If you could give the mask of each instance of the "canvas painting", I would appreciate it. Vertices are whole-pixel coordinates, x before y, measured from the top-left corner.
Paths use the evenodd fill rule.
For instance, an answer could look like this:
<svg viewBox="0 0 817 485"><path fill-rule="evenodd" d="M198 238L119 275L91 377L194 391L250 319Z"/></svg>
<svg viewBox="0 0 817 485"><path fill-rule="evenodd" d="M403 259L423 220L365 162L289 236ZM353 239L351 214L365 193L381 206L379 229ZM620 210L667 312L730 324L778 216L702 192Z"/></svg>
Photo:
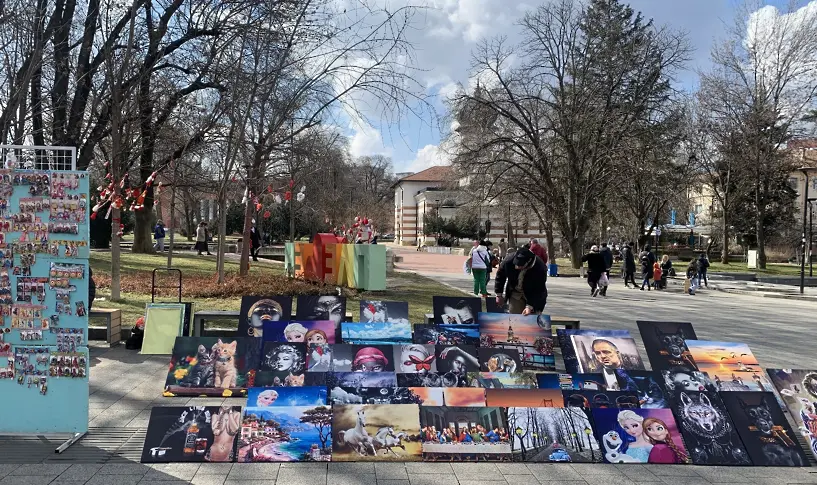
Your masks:
<svg viewBox="0 0 817 485"><path fill-rule="evenodd" d="M234 462L235 440L241 426L241 406L192 406L190 407L154 407L151 413L141 459L141 463L204 462Z"/></svg>
<svg viewBox="0 0 817 485"><path fill-rule="evenodd" d="M345 322L341 324L341 332L342 342L348 344L387 345L412 343L412 329L411 324L407 322L399 323L388 322L382 323L375 323Z"/></svg>
<svg viewBox="0 0 817 485"><path fill-rule="evenodd" d="M261 345L261 338L176 337L165 387L164 396L246 396L246 388L254 386L255 370L259 368Z"/></svg>
<svg viewBox="0 0 817 485"><path fill-rule="evenodd" d="M423 460L428 461L462 461L466 460L481 461L510 461L512 454L507 418L504 409L495 407L446 407L420 407L420 414Z"/></svg>
<svg viewBox="0 0 817 485"><path fill-rule="evenodd" d="M797 436L790 426L773 393L767 392L738 392L722 392L720 396L752 461L755 466L809 466L806 456L797 441Z"/></svg>
<svg viewBox="0 0 817 485"><path fill-rule="evenodd" d="M260 369L258 370L269 373L272 373L280 379L283 387L290 387L302 385L303 380L303 375L306 369L306 346L302 343L291 343L265 342L263 348Z"/></svg>
<svg viewBox="0 0 817 485"><path fill-rule="evenodd" d="M486 405L486 390L481 388L465 387L452 387L443 389L445 406L460 407L481 407Z"/></svg>
<svg viewBox="0 0 817 485"><path fill-rule="evenodd" d="M508 408L508 421L514 461L531 462L600 462L602 458L601 449L595 437L592 425L586 410L572 407L557 408L551 407L527 407L515 408Z"/></svg>
<svg viewBox="0 0 817 485"><path fill-rule="evenodd" d="M434 345L426 344L410 344L406 345L397 345L393 346L393 357L395 364L395 370L400 373L414 373L425 374L437 372L436 357L436 349Z"/></svg>
<svg viewBox="0 0 817 485"><path fill-rule="evenodd" d="M646 370L640 357L634 340L630 337L620 337L604 336L592 333L588 334L578 333L570 336L578 359L579 372L590 373L607 373L614 375L615 369L640 370Z"/></svg>
<svg viewBox="0 0 817 485"><path fill-rule="evenodd" d="M438 387L442 388L453 387L469 387L469 382L466 375L449 372L446 373L434 372L428 373L396 373L396 383L400 387Z"/></svg>
<svg viewBox="0 0 817 485"><path fill-rule="evenodd" d="M602 390L608 390L607 383L603 374L576 373L572 375L572 385L571 389L580 390L591 390L595 391ZM612 388L611 388L609 390L617 390Z"/></svg>
<svg viewBox="0 0 817 485"><path fill-rule="evenodd" d="M256 387L248 389L247 407L275 407L312 406L327 405L327 388L320 386L305 386L303 387L284 387L266 388Z"/></svg>
<svg viewBox="0 0 817 485"><path fill-rule="evenodd" d="M535 315L527 316L498 313L480 313L478 317L480 329L480 347L487 347L511 350L517 352L520 357L522 368L526 370L555 370L555 359L553 353L553 339L549 315Z"/></svg>
<svg viewBox="0 0 817 485"><path fill-rule="evenodd" d="M245 409L238 444L237 462L242 463L265 462L299 462L330 461L332 442L331 424L332 417L331 408L324 406L294 406L290 407L267 407L257 408L249 407Z"/></svg>
<svg viewBox="0 0 817 485"><path fill-rule="evenodd" d="M288 321L291 319L292 311L292 298L289 296L242 296L239 318L237 336L240 337L262 337L265 324L269 322Z"/></svg>
<svg viewBox="0 0 817 485"><path fill-rule="evenodd" d="M380 405L333 405L332 431L333 435L333 461L389 461L400 462L420 460L422 455L421 441L419 435L420 426L419 417L421 408L416 404L392 404Z"/></svg>
<svg viewBox="0 0 817 485"><path fill-rule="evenodd" d="M767 369L768 375L788 409L790 414L798 428L799 433L803 436L813 455L817 458L817 371L800 369Z"/></svg>
<svg viewBox="0 0 817 485"><path fill-rule="evenodd" d="M336 372L324 374L326 385L330 390L335 387L348 388L356 388L360 387L373 388L378 388L397 387L397 382L395 373L391 372Z"/></svg>
<svg viewBox="0 0 817 485"><path fill-rule="evenodd" d="M266 322L264 326L264 341L281 342L304 343L308 345L317 345L334 344L338 342L337 331L338 327L333 321L279 321Z"/></svg>
<svg viewBox="0 0 817 485"><path fill-rule="evenodd" d="M436 324L477 324L477 314L482 311L482 299L474 297L451 297L433 296L433 311Z"/></svg>
<svg viewBox="0 0 817 485"><path fill-rule="evenodd" d="M332 321L336 327L345 320L346 314L346 298L338 296L308 296L302 295L297 297L296 316L296 320Z"/></svg>
<svg viewBox="0 0 817 485"><path fill-rule="evenodd" d="M540 374L536 374L537 383L537 387L543 389L555 389L570 390L574 389L573 386L572 375L563 373L542 373Z"/></svg>
<svg viewBox="0 0 817 485"><path fill-rule="evenodd" d="M690 340L687 344L699 371L706 373L712 380L719 391L772 391L773 387L747 345L743 343Z"/></svg>
<svg viewBox="0 0 817 485"><path fill-rule="evenodd" d="M688 452L671 410L667 409L609 409L592 409L592 414L597 440L602 444L604 461L610 463L688 464L690 460Z"/></svg>
<svg viewBox="0 0 817 485"><path fill-rule="evenodd" d="M349 344L325 344L321 345L309 344L307 351L307 373L346 372L352 372L352 359L354 355L353 345Z"/></svg>
<svg viewBox="0 0 817 485"><path fill-rule="evenodd" d="M467 375L469 386L473 387L503 389L535 389L539 387L537 381L537 375L529 372L506 373L496 372L469 372Z"/></svg>
<svg viewBox="0 0 817 485"><path fill-rule="evenodd" d="M669 407L668 394L662 384L663 377L660 373L649 371L629 371L620 369L616 371L617 381L617 386L614 390L619 390L635 392L638 394L639 404L642 409L663 409Z"/></svg>
<svg viewBox="0 0 817 485"><path fill-rule="evenodd" d="M751 460L735 428L723 403L716 393L686 391L681 391L671 399L672 408L693 464L700 465L751 465Z"/></svg>
<svg viewBox="0 0 817 485"><path fill-rule="evenodd" d="M482 347L478 349L478 360L480 364L480 371L485 372L489 372L512 373L521 372L522 368L520 356L517 350L506 348L498 348L492 347L486 348Z"/></svg>
<svg viewBox="0 0 817 485"><path fill-rule="evenodd" d="M413 342L421 344L448 345L467 345L476 346L480 345L479 324L419 324L414 326Z"/></svg>
<svg viewBox="0 0 817 485"><path fill-rule="evenodd" d="M634 342L628 330L591 330L557 329L557 340L561 349L566 372L571 374L585 372L601 373L604 369L592 370L597 367L603 368L605 366L599 364L591 348L593 343L596 339L609 341L613 343L621 342L624 349L635 353L628 356L621 354L622 359L627 357L627 364L621 367L628 368L638 368L633 359L642 362L635 348ZM614 350L600 344L598 346L600 353L599 358L607 357L608 368L614 368L615 364L614 359L617 355ZM583 346L578 348L574 344L574 336L583 337L578 340ZM644 368L642 363L640 369Z"/></svg>
<svg viewBox="0 0 817 485"><path fill-rule="evenodd" d="M382 388L350 387L345 388L337 387L333 387L330 393L330 401L334 404L424 404L423 397L414 392L413 388L389 387Z"/></svg>
<svg viewBox="0 0 817 485"><path fill-rule="evenodd" d="M395 301L360 300L360 321L368 323L384 322L397 323L409 323L409 306L407 302Z"/></svg>
<svg viewBox="0 0 817 485"><path fill-rule="evenodd" d="M463 345L461 346L436 346L438 372L442 374L448 373L464 377L469 372L479 372L480 366L477 355L477 349L472 346Z"/></svg>
<svg viewBox="0 0 817 485"><path fill-rule="evenodd" d="M530 407L534 408L541 407L564 407L564 402L562 391L558 389L485 389L485 396L486 405L492 407Z"/></svg>
<svg viewBox="0 0 817 485"><path fill-rule="evenodd" d="M669 397L677 396L682 391L704 392L715 393L718 389L714 382L705 374L699 371L691 371L684 367L661 371L663 379L663 386Z"/></svg>
<svg viewBox="0 0 817 485"><path fill-rule="evenodd" d="M617 408L632 409L639 408L639 401L636 392L620 391L590 390L563 390L562 393L565 406L588 408Z"/></svg>
<svg viewBox="0 0 817 485"><path fill-rule="evenodd" d="M691 323L685 322L637 321L637 323L648 358L654 371L668 370L674 368L685 367L693 370L697 368L686 344L686 340L698 340Z"/></svg>

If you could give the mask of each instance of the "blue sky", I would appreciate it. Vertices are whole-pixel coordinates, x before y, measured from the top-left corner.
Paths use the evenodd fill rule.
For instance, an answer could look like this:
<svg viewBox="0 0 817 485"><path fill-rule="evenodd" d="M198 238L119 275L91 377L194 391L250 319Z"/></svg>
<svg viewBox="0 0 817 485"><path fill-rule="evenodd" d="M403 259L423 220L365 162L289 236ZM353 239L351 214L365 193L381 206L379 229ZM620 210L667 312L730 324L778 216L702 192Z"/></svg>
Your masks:
<svg viewBox="0 0 817 485"><path fill-rule="evenodd" d="M519 29L513 24L526 11L550 0L425 0L430 7L418 21L419 28L408 36L416 48L416 65L423 70L418 76L430 94L440 97L453 90L457 83L467 84L471 51L481 39L503 35L513 41ZM714 41L724 35L724 23L730 24L740 3L736 0L630 0L630 5L657 23L685 31L694 50L688 69L679 76L678 85L685 90L694 90L697 83L697 70L707 68L710 49ZM430 121L404 118L400 128L351 126L350 149L353 156L383 154L393 158L395 172L418 171L441 162L437 147L448 126L434 126ZM775 6L784 12L787 4L786 0L766 0L762 4ZM445 108L438 99L435 106L441 116L445 114ZM386 4L405 4L408 0L388 0Z"/></svg>

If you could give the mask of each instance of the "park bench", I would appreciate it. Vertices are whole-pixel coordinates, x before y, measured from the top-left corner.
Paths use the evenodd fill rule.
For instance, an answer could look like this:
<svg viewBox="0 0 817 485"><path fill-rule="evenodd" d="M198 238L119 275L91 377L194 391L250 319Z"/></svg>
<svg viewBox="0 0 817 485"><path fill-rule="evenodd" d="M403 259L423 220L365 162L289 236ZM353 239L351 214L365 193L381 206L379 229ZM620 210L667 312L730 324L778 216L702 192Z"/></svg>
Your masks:
<svg viewBox="0 0 817 485"><path fill-rule="evenodd" d="M89 320L95 318L105 319L106 325L104 328L105 335L104 340L112 347L122 341L121 323L122 319L122 312L118 309L99 308L90 310ZM102 340L103 327L93 327L89 325L89 340Z"/></svg>
<svg viewBox="0 0 817 485"><path fill-rule="evenodd" d="M551 324L554 326L561 326L567 329L580 330L580 321L577 319L567 317L555 316L551 316ZM425 316L425 324L434 324L434 315L431 313L427 313Z"/></svg>

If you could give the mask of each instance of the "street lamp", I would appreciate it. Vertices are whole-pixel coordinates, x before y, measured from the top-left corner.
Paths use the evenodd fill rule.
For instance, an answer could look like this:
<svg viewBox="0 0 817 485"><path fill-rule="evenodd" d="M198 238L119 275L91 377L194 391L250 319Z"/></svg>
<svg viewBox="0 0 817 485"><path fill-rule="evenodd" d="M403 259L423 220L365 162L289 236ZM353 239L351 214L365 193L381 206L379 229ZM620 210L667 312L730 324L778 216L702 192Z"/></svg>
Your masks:
<svg viewBox="0 0 817 485"><path fill-rule="evenodd" d="M592 433L592 429L590 427L586 426L585 427L584 431L588 438L588 443L591 453L591 460L595 461L594 460L594 451L592 445L592 441L591 437Z"/></svg>
<svg viewBox="0 0 817 485"><path fill-rule="evenodd" d="M801 245L801 257L800 280L800 293L804 295L805 279L805 260L807 256L806 245L806 237L807 233L806 229L807 221L807 213L809 201L809 172L814 171L815 167L802 167L798 170L805 175L805 188L803 196L803 211L802 215L803 219Z"/></svg>
<svg viewBox="0 0 817 485"><path fill-rule="evenodd" d="M515 432L519 439L522 452L522 460L525 461L526 457L526 451L522 438L524 431L521 427L516 427Z"/></svg>

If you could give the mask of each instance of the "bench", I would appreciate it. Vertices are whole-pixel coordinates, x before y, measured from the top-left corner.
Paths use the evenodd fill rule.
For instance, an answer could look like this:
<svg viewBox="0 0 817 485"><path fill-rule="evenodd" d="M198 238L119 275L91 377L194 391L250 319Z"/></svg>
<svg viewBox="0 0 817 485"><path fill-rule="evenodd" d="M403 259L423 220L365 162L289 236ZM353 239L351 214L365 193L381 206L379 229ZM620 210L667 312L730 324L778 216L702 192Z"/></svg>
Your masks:
<svg viewBox="0 0 817 485"><path fill-rule="evenodd" d="M223 332L228 329L219 329L205 332L205 324L207 320L231 320L238 323L240 311L222 310L202 310L194 312L194 319L193 336L229 336L231 331L233 333L236 331L230 329L228 333ZM351 312L347 312L343 321L352 323L353 319ZM291 316L292 321L298 320L293 313Z"/></svg>
<svg viewBox="0 0 817 485"><path fill-rule="evenodd" d="M551 324L554 326L561 326L567 329L573 329L577 330L580 329L580 321L577 319L567 317L555 316L551 316ZM434 324L434 315L431 313L427 313L425 316L425 324Z"/></svg>
<svg viewBox="0 0 817 485"><path fill-rule="evenodd" d="M106 321L105 341L112 347L122 341L121 323L122 319L122 313L120 309L95 308L90 311L89 320L93 318L104 318ZM89 340L101 340L101 332L102 328L98 327L94 328L89 326L89 332L88 336ZM101 331L99 333L92 331L97 329Z"/></svg>

